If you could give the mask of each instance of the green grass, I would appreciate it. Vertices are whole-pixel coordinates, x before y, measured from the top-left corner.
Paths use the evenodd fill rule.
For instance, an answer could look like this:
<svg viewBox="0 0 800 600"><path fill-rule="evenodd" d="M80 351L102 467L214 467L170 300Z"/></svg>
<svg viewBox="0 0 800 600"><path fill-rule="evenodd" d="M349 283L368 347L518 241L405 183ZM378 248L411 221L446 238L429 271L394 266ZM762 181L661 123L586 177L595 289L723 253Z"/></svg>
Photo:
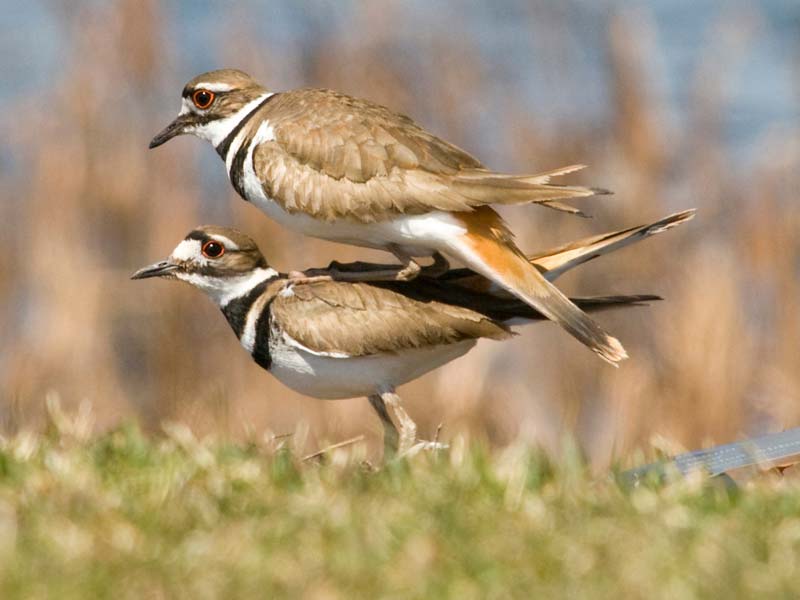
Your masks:
<svg viewBox="0 0 800 600"><path fill-rule="evenodd" d="M626 490L609 480L590 475L574 452L553 466L541 453L517 447L493 454L479 447L458 446L440 457L420 456L377 469L365 467L353 449L336 451L323 463L302 460L274 444L237 445L196 440L185 428L174 427L162 436L148 438L131 426L97 437L76 434L61 427L40 436L22 435L0 441L0 598L476 598L593 598L796 597L800 595L800 485L795 479L762 478L736 491L694 480Z"/></svg>

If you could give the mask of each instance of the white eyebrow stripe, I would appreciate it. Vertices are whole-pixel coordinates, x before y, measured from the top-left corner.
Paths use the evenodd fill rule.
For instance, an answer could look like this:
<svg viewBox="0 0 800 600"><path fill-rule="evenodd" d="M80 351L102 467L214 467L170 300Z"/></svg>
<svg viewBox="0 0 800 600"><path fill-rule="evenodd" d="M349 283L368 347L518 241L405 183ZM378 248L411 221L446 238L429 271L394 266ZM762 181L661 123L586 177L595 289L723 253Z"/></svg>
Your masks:
<svg viewBox="0 0 800 600"><path fill-rule="evenodd" d="M172 252L171 257L178 261L184 261L195 260L201 264L206 264L207 262L201 254L200 249L201 251L200 241L195 239L188 239L180 242L176 248Z"/></svg>
<svg viewBox="0 0 800 600"><path fill-rule="evenodd" d="M211 238L221 243L228 250L237 251L241 248L239 246L226 236L218 234L208 236Z"/></svg>
<svg viewBox="0 0 800 600"><path fill-rule="evenodd" d="M204 89L213 92L226 92L230 91L234 89L231 85L223 83L200 82L200 83L195 84L194 88L195 90Z"/></svg>

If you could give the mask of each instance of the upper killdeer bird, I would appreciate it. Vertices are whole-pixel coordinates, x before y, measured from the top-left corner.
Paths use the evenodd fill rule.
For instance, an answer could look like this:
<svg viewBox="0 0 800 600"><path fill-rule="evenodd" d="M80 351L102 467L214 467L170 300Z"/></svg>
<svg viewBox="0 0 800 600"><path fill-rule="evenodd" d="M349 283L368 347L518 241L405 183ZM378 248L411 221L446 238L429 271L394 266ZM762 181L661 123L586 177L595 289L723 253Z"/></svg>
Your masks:
<svg viewBox="0 0 800 600"><path fill-rule="evenodd" d="M391 272L399 279L411 279L421 271L415 257L434 256L434 272L447 271L446 256L454 258L503 287L553 321L613 365L628 356L618 340L609 335L536 270L514 243L512 232L490 205L535 203L573 213L581 212L561 201L606 192L591 188L550 184L550 179L582 168L576 165L532 175L501 174L485 168L476 158L418 126L412 119L371 102L323 89L302 89L273 94L241 70L223 69L198 75L184 86L179 116L150 142L151 149L187 132L210 142L224 161L236 192L284 226L323 239L391 251L405 266ZM386 278L386 272L355 273L353 279Z"/></svg>
<svg viewBox="0 0 800 600"><path fill-rule="evenodd" d="M395 388L468 352L479 338L504 339L512 335L510 325L544 319L542 314L469 269L452 270L437 279L423 275L409 282L395 281L358 282L294 280L270 267L252 239L235 230L206 225L189 233L167 259L137 271L132 279L162 277L183 280L205 292L220 307L243 346L259 364L292 389L312 397L334 399L367 396L384 423L387 448L408 451L416 437L416 426L401 407ZM686 221L694 215L690 210L648 225L583 240L531 258L531 264L550 281L572 267ZM573 303L585 310L594 311L659 299L649 295L573 298ZM400 433L394 426L390 412L399 423ZM359 271L370 265L357 264Z"/></svg>

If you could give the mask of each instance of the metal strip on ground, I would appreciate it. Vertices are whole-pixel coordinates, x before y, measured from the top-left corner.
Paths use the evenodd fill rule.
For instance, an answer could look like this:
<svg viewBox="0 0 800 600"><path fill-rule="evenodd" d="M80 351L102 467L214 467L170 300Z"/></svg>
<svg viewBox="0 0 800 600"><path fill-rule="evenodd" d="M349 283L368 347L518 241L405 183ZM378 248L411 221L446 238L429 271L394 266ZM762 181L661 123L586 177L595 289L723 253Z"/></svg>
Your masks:
<svg viewBox="0 0 800 600"><path fill-rule="evenodd" d="M672 466L684 475L696 470L701 470L712 476L717 476L732 470L749 466L782 466L800 461L800 427L777 433L769 434L707 449L693 451L679 455L672 460L649 464L623 472L621 476L624 482L635 485L644 479L651 477L655 474L662 478Z"/></svg>

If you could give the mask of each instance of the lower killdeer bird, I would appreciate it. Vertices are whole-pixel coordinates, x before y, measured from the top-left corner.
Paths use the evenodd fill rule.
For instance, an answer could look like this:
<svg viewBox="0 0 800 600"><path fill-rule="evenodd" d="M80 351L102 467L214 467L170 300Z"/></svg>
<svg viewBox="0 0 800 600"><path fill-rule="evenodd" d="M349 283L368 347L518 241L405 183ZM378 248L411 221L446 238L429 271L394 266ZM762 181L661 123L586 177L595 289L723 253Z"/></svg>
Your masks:
<svg viewBox="0 0 800 600"><path fill-rule="evenodd" d="M543 315L470 269L455 269L436 279L423 275L409 282L395 281L358 282L294 280L270 267L252 239L236 230L207 225L190 232L167 259L137 271L132 279L163 277L185 281L205 292L221 309L242 344L256 362L293 390L320 399L340 399L366 395L384 424L386 448L407 451L416 439L416 427L401 405L395 388L468 352L480 338L504 339L512 335L510 325L544 319ZM693 211L673 215L652 224L583 240L531 257L531 264L550 281L574 266L689 220ZM584 310L594 311L659 299L649 295L573 298L573 302ZM356 264L356 271L369 271L369 265ZM399 423L399 434L392 418Z"/></svg>
<svg viewBox="0 0 800 600"><path fill-rule="evenodd" d="M609 335L535 269L514 243L512 232L490 205L535 203L575 214L581 212L561 201L606 192L599 189L551 184L550 179L582 168L571 166L533 175L502 174L488 169L468 153L428 132L406 116L371 102L323 89L302 89L273 94L240 70L226 69L205 73L189 81L183 89L181 109L176 119L150 141L151 149L180 134L192 134L211 142L223 160L236 192L284 226L323 239L390 251L405 265L390 272L399 279L411 279L421 271L415 258L434 256L434 272L447 271L447 257L453 257L510 292L560 326L612 365L628 356L618 340ZM386 272L351 273L352 279L387 278Z"/></svg>

